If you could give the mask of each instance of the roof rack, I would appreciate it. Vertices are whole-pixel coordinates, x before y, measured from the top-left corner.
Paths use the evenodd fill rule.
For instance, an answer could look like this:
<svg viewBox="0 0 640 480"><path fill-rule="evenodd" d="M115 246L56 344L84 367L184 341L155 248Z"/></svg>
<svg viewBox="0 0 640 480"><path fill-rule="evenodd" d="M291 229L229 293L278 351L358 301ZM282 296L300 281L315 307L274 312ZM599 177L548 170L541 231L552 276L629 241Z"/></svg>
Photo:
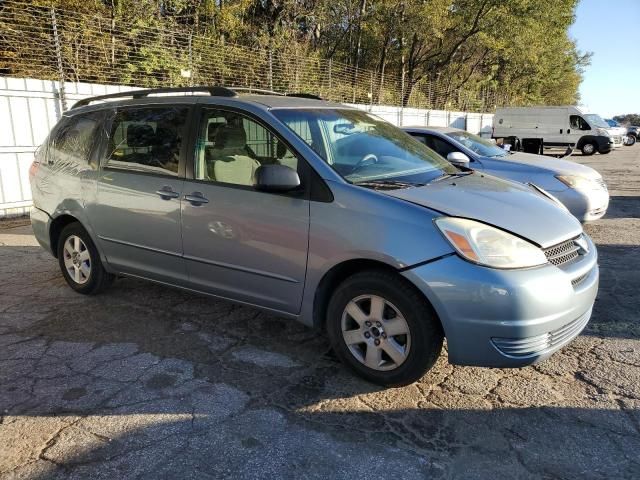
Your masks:
<svg viewBox="0 0 640 480"><path fill-rule="evenodd" d="M288 93L284 95L291 97L303 98L319 100L324 100L323 98L319 96L314 94L305 93L299 92L301 93Z"/></svg>
<svg viewBox="0 0 640 480"><path fill-rule="evenodd" d="M229 87L229 89L236 92L243 92L260 94L271 95L282 96L286 95L283 93L265 89L248 87L234 86Z"/></svg>
<svg viewBox="0 0 640 480"><path fill-rule="evenodd" d="M323 100L322 98L316 95L305 93L282 93L264 89L259 89L248 87L199 86L192 87L177 87L135 90L91 97L80 100L71 107L73 109L88 105L93 102L107 100L129 97L135 99L143 98L152 95L166 93L208 92L211 96L230 97L237 97L239 92L244 92L260 94L283 96Z"/></svg>
<svg viewBox="0 0 640 480"><path fill-rule="evenodd" d="M80 100L73 105L72 109L88 105L93 102L98 101L129 97L134 99L143 98L152 95L166 93L179 93L202 92L208 92L211 96L234 97L238 96L234 90L225 87L217 86L196 86L192 87L177 87L150 89L146 89L129 91L91 97Z"/></svg>
<svg viewBox="0 0 640 480"><path fill-rule="evenodd" d="M317 95L308 93L288 92L283 93L270 90L266 89L255 88L249 87L232 87L234 86L228 88L234 91L262 94L271 95L292 97L301 98L306 98L310 99L323 100L323 98Z"/></svg>

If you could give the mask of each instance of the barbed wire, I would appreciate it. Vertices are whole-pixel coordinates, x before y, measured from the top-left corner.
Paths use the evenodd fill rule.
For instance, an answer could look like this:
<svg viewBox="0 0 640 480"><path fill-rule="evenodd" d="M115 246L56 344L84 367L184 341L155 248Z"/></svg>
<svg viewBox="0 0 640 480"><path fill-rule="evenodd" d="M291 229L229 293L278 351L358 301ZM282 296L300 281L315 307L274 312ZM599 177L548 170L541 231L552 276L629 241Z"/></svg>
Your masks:
<svg viewBox="0 0 640 480"><path fill-rule="evenodd" d="M329 100L348 103L402 105L406 90L403 79L329 60L277 50L267 50L213 41L211 37L187 27L141 26L120 18L115 26L107 15L80 13L59 8L38 6L19 0L4 0L0 5L0 75L54 80L147 87L205 85L232 85L286 92L303 92L317 94ZM497 106L507 104L506 100L493 88L470 89L456 88L447 80L435 82L422 81L415 86L404 106L444 110L491 111Z"/></svg>

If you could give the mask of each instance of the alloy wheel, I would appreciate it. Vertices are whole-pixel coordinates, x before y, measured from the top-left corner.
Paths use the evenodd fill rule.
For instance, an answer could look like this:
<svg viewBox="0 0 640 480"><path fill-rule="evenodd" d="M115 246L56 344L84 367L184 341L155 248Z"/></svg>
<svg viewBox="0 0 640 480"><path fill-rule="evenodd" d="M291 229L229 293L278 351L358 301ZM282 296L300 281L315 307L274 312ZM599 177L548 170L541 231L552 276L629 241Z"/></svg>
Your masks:
<svg viewBox="0 0 640 480"><path fill-rule="evenodd" d="M396 369L407 359L411 346L411 335L409 327L404 317L397 307L387 300L377 295L362 295L353 299L346 305L341 320L342 336L351 354L361 363L374 370L384 371Z"/></svg>
<svg viewBox="0 0 640 480"><path fill-rule="evenodd" d="M91 274L91 260L89 250L81 238L75 235L71 235L66 239L63 250L63 259L66 270L70 278L76 283L81 285L86 283L89 279Z"/></svg>

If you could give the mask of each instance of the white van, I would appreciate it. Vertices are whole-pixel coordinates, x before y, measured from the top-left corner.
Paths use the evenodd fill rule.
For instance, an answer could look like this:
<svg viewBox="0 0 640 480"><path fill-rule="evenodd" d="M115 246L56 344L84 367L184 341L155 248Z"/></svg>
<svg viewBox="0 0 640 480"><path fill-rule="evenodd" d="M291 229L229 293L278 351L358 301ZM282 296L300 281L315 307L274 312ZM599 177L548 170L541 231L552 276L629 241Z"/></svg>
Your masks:
<svg viewBox="0 0 640 480"><path fill-rule="evenodd" d="M608 124L598 115L586 113L574 106L559 106L555 107L522 107L498 108L494 116L492 137L496 139L502 139L516 150L522 149L527 152L542 154L545 148L571 147L581 150L584 155L591 155L597 152L604 154L609 153L612 148L623 145L623 138L619 135L613 135Z"/></svg>

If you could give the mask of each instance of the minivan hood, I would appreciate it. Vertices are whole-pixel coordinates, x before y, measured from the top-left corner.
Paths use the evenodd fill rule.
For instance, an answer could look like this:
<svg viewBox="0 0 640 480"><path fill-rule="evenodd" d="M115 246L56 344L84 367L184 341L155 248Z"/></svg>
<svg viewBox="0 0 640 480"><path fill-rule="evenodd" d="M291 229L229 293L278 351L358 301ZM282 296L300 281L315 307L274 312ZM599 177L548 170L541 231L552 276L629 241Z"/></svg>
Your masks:
<svg viewBox="0 0 640 480"><path fill-rule="evenodd" d="M590 167L567 160L520 152L513 152L504 157L496 158L491 158L491 160L511 162L517 164L521 164L546 169L556 174L578 176L591 179L600 179L601 175L597 171Z"/></svg>
<svg viewBox="0 0 640 480"><path fill-rule="evenodd" d="M453 216L474 219L509 231L527 239L545 248L582 234L582 227L576 218L550 200L524 185L475 172L466 176L436 181L425 186L385 191L385 194Z"/></svg>

